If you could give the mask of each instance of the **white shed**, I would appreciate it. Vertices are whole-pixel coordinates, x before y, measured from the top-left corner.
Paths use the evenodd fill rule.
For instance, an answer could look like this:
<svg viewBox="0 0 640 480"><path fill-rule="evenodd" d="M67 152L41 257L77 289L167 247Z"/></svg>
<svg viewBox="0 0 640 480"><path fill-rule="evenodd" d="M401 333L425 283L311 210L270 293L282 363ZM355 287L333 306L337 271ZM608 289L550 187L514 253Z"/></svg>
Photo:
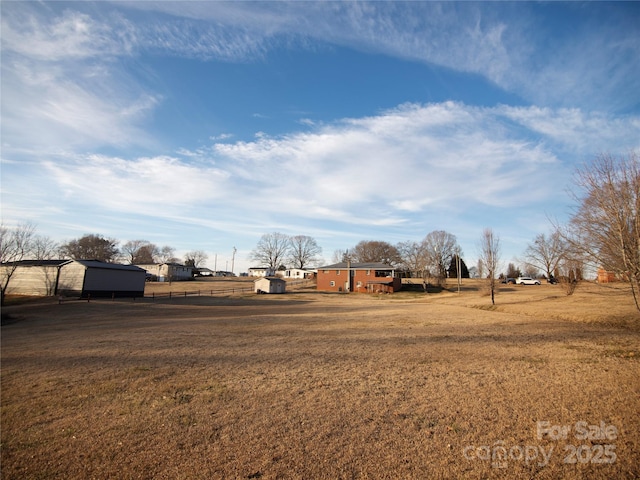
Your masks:
<svg viewBox="0 0 640 480"><path fill-rule="evenodd" d="M74 260L62 266L56 293L60 294L98 297L143 297L146 277L145 270L132 265L113 264L94 260Z"/></svg>
<svg viewBox="0 0 640 480"><path fill-rule="evenodd" d="M8 273L12 273L6 293L17 295L62 295L86 297L140 297L144 295L145 280L146 274L144 270L132 265L112 264L94 260L26 260L13 265L3 264L0 270L0 277L4 279Z"/></svg>
<svg viewBox="0 0 640 480"><path fill-rule="evenodd" d="M264 277L258 279L254 281L254 289L255 293L285 293L286 281L281 278L275 277Z"/></svg>

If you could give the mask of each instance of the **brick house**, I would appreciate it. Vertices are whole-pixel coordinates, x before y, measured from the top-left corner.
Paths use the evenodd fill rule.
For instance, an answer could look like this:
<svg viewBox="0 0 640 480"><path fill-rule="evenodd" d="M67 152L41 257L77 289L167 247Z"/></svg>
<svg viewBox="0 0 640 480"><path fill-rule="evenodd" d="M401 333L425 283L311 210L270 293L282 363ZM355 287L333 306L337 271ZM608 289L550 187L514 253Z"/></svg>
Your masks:
<svg viewBox="0 0 640 480"><path fill-rule="evenodd" d="M600 283L610 283L618 281L618 280L614 272L608 271L603 268L599 268L597 272L597 282Z"/></svg>
<svg viewBox="0 0 640 480"><path fill-rule="evenodd" d="M401 279L395 276L395 267L380 263L352 263L342 262L336 264L319 267L317 273L317 290L322 291L347 292L372 293L392 293L401 289Z"/></svg>

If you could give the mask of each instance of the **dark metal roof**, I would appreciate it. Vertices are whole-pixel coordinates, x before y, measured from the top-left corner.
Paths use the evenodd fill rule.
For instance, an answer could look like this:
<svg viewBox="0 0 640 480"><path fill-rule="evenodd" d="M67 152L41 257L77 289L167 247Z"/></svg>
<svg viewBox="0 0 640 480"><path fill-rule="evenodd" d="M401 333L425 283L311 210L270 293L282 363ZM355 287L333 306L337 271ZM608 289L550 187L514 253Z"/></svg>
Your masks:
<svg viewBox="0 0 640 480"><path fill-rule="evenodd" d="M46 266L53 267L57 267L76 262L88 268L98 268L116 270L144 271L145 270L133 265L128 265L109 263L97 260L68 260L70 259L63 260L59 259L57 260L23 260L15 263L16 266L31 267L42 267ZM12 262L9 262L10 266L15 264Z"/></svg>
<svg viewBox="0 0 640 480"><path fill-rule="evenodd" d="M141 268L134 265L127 265L111 263L104 262L96 260L74 260L87 268L95 268L117 270L121 270L140 271L145 272L145 270Z"/></svg>
<svg viewBox="0 0 640 480"><path fill-rule="evenodd" d="M327 269L341 270L345 270L348 268L360 270L395 270L395 267L386 264L380 263L351 263L349 267L346 261L334 264L320 267L318 267L318 270Z"/></svg>
<svg viewBox="0 0 640 480"><path fill-rule="evenodd" d="M13 265L29 267L30 266L60 266L67 263L71 262L73 260L66 260L59 259L55 260L24 260L16 262L11 262L3 263L3 265Z"/></svg>

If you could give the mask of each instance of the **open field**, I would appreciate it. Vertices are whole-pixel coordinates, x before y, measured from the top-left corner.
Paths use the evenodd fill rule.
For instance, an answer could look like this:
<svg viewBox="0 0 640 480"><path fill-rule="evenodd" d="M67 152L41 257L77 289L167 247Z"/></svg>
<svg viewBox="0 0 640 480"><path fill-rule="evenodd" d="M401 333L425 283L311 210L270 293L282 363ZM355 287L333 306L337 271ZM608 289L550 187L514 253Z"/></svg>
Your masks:
<svg viewBox="0 0 640 480"><path fill-rule="evenodd" d="M330 294L302 290L282 295L243 295L127 301L45 302L7 307L13 321L2 327L1 454L3 478L577 478L639 478L640 472L640 319L622 285L583 285L568 299L557 286L502 287L495 309L476 282L465 280L462 293L423 294L410 292L382 296ZM548 422L558 436L538 435L538 422ZM560 427L569 427L564 439Z"/></svg>

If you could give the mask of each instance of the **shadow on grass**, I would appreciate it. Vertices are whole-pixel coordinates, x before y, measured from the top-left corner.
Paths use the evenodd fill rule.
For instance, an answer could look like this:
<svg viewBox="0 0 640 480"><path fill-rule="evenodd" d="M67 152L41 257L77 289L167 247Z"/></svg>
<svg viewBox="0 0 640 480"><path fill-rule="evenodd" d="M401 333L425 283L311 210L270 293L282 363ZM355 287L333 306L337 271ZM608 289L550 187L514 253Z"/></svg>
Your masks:
<svg viewBox="0 0 640 480"><path fill-rule="evenodd" d="M4 326L7 325L15 323L19 321L19 318L16 317L10 314L2 312L1 316L0 325Z"/></svg>
<svg viewBox="0 0 640 480"><path fill-rule="evenodd" d="M441 286L432 285L427 283L426 292L422 283L404 283L400 291L405 292L411 292L428 293L426 294L433 293L440 293L447 290L447 289Z"/></svg>

